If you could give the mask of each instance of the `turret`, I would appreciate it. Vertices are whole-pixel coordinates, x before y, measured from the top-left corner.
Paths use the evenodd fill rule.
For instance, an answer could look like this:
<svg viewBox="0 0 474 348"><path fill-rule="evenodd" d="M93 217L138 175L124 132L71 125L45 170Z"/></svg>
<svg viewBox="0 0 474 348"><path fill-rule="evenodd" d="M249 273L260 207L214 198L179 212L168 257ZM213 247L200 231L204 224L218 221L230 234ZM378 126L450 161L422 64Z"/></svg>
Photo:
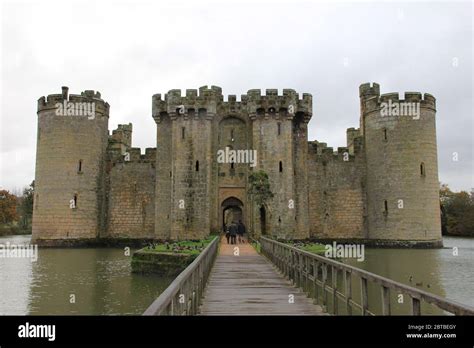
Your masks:
<svg viewBox="0 0 474 348"><path fill-rule="evenodd" d="M99 236L104 227L104 208L105 202L104 179L104 166L108 135L109 104L102 99L100 93L89 90L83 92L79 95L68 94L68 87L62 87L62 93L49 95L38 100L38 121L35 190L35 200L33 212L33 241L44 244L63 244L75 240L92 240Z"/></svg>
<svg viewBox="0 0 474 348"><path fill-rule="evenodd" d="M436 136L436 100L431 94L414 92L406 92L403 99L399 97L398 93L380 94L379 85L364 84L360 86L361 116L361 131L364 136L367 166L368 234L371 239L395 241L411 240L419 245L436 246L441 245L441 235L439 205L439 190Z"/></svg>

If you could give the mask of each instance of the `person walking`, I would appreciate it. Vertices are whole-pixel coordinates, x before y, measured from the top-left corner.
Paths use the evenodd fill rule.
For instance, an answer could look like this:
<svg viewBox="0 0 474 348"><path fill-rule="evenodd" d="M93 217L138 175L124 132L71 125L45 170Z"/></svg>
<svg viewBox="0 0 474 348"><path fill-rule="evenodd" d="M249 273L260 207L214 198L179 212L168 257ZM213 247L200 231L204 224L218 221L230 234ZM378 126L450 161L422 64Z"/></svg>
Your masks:
<svg viewBox="0 0 474 348"><path fill-rule="evenodd" d="M230 244L230 224L225 224L224 228L225 232L226 240L227 240L227 244Z"/></svg>
<svg viewBox="0 0 474 348"><path fill-rule="evenodd" d="M236 244L236 238L238 230L237 224L234 222L232 222L229 228L231 241L231 244Z"/></svg>
<svg viewBox="0 0 474 348"><path fill-rule="evenodd" d="M238 230L237 232L238 238L238 242L240 243L244 243L245 226L244 225L240 219L239 222L237 226Z"/></svg>

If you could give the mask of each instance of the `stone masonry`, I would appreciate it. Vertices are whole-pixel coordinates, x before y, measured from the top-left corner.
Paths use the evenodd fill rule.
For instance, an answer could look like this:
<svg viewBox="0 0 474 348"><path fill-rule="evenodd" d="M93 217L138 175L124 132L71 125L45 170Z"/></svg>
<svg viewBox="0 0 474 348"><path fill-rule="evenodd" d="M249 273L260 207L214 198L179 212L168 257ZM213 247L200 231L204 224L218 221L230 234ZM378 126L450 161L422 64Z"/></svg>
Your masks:
<svg viewBox="0 0 474 348"><path fill-rule="evenodd" d="M73 245L85 243L99 243L104 240L165 240L198 239L222 230L227 216L241 217L251 236L269 235L281 239L300 239L358 241L377 245L435 247L441 246L435 118L436 108L435 97L407 91L403 100L395 93L380 95L379 85L366 83L359 87L361 108L360 127L347 129L347 145L336 150L319 141L308 141L308 123L312 116L312 96L285 88L280 96L275 89L250 90L237 101L236 95L229 95L225 101L220 87L213 86L187 90L183 96L181 90L170 90L166 95L156 94L152 97L152 115L157 127L156 148L147 148L144 154L132 145L132 124L122 125L108 134L109 106L98 92L86 91L78 95L69 95L67 86L60 93L38 99L38 126L35 198L33 220L33 240L43 245ZM258 207L248 192L250 174L261 169L268 174L273 197ZM77 107L67 115L57 115L58 105L94 105L95 115L77 114ZM386 106L395 104L418 106L416 115L385 114ZM220 151L235 151L243 156L223 162L218 160ZM256 154L253 164L249 153Z"/></svg>

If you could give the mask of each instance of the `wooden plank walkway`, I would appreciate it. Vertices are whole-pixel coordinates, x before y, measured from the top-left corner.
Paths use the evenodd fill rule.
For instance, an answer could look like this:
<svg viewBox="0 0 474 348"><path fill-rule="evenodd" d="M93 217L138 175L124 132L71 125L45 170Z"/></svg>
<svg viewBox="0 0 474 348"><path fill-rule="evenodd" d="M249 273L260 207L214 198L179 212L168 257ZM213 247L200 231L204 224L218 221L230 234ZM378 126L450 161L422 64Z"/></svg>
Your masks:
<svg viewBox="0 0 474 348"><path fill-rule="evenodd" d="M200 315L325 315L320 306L316 305L299 289L295 287L279 273L275 267L263 256L258 254L252 246L248 244L228 245L224 239L220 245L219 254L210 275L200 310ZM239 256L234 256L234 249L237 245L239 249ZM290 303L292 295L294 302Z"/></svg>

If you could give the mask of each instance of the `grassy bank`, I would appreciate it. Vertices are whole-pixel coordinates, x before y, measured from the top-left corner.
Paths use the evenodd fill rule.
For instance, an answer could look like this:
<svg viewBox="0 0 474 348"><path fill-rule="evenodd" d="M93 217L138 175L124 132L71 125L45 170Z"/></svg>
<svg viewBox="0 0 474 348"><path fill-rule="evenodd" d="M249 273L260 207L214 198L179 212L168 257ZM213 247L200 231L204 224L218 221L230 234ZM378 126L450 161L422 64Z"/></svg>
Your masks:
<svg viewBox="0 0 474 348"><path fill-rule="evenodd" d="M145 252L171 253L174 254L199 255L205 248L214 238L216 236L210 236L205 239L196 241L189 241L189 240L173 242L166 242L162 243L152 244L142 249Z"/></svg>
<svg viewBox="0 0 474 348"><path fill-rule="evenodd" d="M156 243L151 243L146 247L134 252L131 262L133 273L152 273L164 276L172 277L177 275L185 269L207 246L216 236L210 236L202 240L187 240L183 241Z"/></svg>
<svg viewBox="0 0 474 348"><path fill-rule="evenodd" d="M323 244L313 242L299 241L284 241L284 243L305 251L324 256L325 250L325 245Z"/></svg>
<svg viewBox="0 0 474 348"><path fill-rule="evenodd" d="M27 229L21 229L17 223L13 223L11 224L0 224L0 236L13 235L26 235L31 234L31 230Z"/></svg>

